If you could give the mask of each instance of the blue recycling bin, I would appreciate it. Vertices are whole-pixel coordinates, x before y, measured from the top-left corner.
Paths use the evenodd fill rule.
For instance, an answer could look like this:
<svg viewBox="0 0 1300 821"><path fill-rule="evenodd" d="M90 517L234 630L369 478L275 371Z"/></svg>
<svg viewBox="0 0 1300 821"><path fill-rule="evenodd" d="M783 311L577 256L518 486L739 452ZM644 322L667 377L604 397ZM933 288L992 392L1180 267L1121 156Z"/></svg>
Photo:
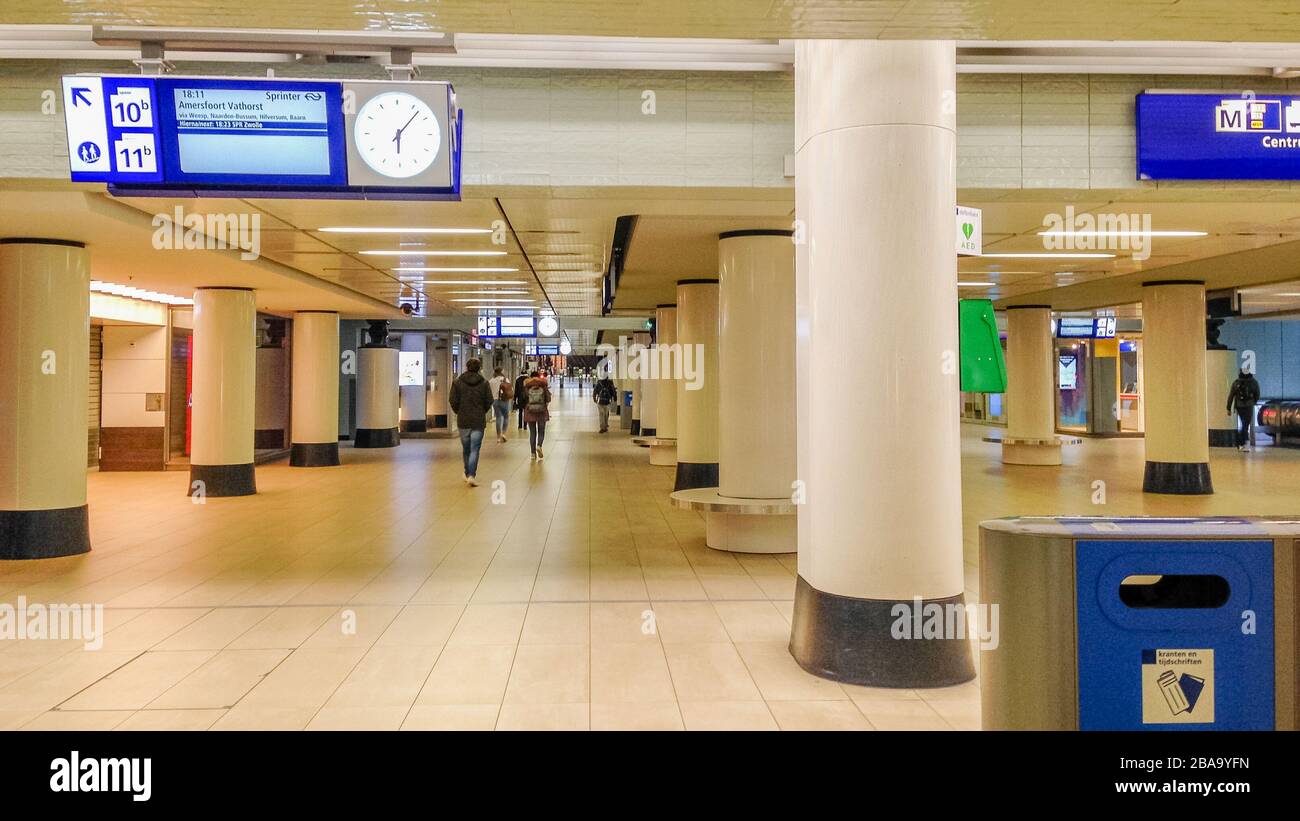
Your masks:
<svg viewBox="0 0 1300 821"><path fill-rule="evenodd" d="M1079 728L1086 730L1264 730L1275 728L1274 683L1273 540L1081 540L1076 542L1076 568Z"/></svg>
<svg viewBox="0 0 1300 821"><path fill-rule="evenodd" d="M1259 730L1300 728L1300 647L1295 640L1300 627L1300 517L1125 518L1029 516L981 522L979 601L995 629L981 639L981 716L983 729L1182 730Z"/></svg>

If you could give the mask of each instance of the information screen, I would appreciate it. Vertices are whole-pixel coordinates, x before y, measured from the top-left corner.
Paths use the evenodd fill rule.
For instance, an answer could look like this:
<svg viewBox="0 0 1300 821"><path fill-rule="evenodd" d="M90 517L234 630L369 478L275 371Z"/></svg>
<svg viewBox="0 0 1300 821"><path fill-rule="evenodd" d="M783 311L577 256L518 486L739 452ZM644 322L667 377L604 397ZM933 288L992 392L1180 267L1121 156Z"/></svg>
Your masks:
<svg viewBox="0 0 1300 821"><path fill-rule="evenodd" d="M1060 355L1058 358L1058 388L1066 390L1075 390L1077 386L1077 355Z"/></svg>
<svg viewBox="0 0 1300 821"><path fill-rule="evenodd" d="M1090 317L1061 317L1058 324L1057 334L1058 338L1092 338L1094 333L1094 320Z"/></svg>
<svg viewBox="0 0 1300 821"><path fill-rule="evenodd" d="M497 335L503 337L533 337L537 334L535 319L530 316L525 317L517 316L502 316L498 318L499 330Z"/></svg>
<svg viewBox="0 0 1300 821"><path fill-rule="evenodd" d="M1249 179L1300 180L1300 97L1282 94L1241 93L1144 93L1137 96L1136 107L1138 179Z"/></svg>

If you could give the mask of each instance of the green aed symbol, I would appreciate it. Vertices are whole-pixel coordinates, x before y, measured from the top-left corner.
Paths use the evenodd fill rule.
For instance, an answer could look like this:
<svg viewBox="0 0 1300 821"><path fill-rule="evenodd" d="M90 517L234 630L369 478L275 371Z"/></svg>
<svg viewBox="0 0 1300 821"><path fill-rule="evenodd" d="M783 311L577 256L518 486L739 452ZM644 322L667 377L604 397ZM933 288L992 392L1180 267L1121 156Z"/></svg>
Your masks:
<svg viewBox="0 0 1300 821"><path fill-rule="evenodd" d="M961 230L964 236L968 241L971 239L974 229L973 224L966 222L962 224Z"/></svg>

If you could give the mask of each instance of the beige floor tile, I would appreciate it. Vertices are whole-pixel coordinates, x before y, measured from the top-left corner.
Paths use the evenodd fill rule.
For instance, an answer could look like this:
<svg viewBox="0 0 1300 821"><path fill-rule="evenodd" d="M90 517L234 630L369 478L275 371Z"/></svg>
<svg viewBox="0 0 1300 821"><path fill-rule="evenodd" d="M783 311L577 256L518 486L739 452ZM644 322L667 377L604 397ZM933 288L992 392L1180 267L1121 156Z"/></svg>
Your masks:
<svg viewBox="0 0 1300 821"><path fill-rule="evenodd" d="M111 652L102 651L74 651L56 658L40 668L0 688L0 711L17 711L32 710L40 712L51 709L137 657L137 652Z"/></svg>
<svg viewBox="0 0 1300 821"><path fill-rule="evenodd" d="M680 705L686 730L727 731L744 730L775 730L780 729L765 703L761 701L711 701L689 702L684 701Z"/></svg>
<svg viewBox="0 0 1300 821"><path fill-rule="evenodd" d="M448 641L448 646L498 644L515 644L519 639L528 605L522 604L470 604L466 608Z"/></svg>
<svg viewBox="0 0 1300 821"><path fill-rule="evenodd" d="M226 650L218 652L187 676L149 702L148 710L178 710L223 709L233 706L267 676L291 651L283 649L262 650Z"/></svg>
<svg viewBox="0 0 1300 821"><path fill-rule="evenodd" d="M871 725L851 701L845 701L768 701L767 705L782 730L801 730L812 731L835 730L872 730Z"/></svg>
<svg viewBox="0 0 1300 821"><path fill-rule="evenodd" d="M396 707L408 708L415 700L437 661L441 648L430 646L372 647L325 704L325 709L333 708Z"/></svg>
<svg viewBox="0 0 1300 821"><path fill-rule="evenodd" d="M591 708L591 730L626 731L664 731L685 729L680 711L675 701L649 703L592 703Z"/></svg>
<svg viewBox="0 0 1300 821"><path fill-rule="evenodd" d="M678 701L758 701L761 696L740 656L732 645L721 643L695 643L691 644L665 644L664 649Z"/></svg>
<svg viewBox="0 0 1300 821"><path fill-rule="evenodd" d="M263 707L248 706L240 704L228 711L210 727L214 730L304 730L316 713L316 709Z"/></svg>
<svg viewBox="0 0 1300 821"><path fill-rule="evenodd" d="M589 648L585 645L521 645L515 656L505 697L505 703L550 704L585 703L590 702Z"/></svg>
<svg viewBox="0 0 1300 821"><path fill-rule="evenodd" d="M157 644L154 649L167 651L178 650L220 650L270 615L272 610L268 608L216 608Z"/></svg>
<svg viewBox="0 0 1300 821"><path fill-rule="evenodd" d="M843 700L849 697L837 683L812 675L801 668L794 660L785 641L773 642L737 642L735 646L764 698L769 701L792 701Z"/></svg>
<svg viewBox="0 0 1300 821"><path fill-rule="evenodd" d="M590 640L590 609L587 603L550 603L534 602L529 605L520 640L520 645L557 644L588 644Z"/></svg>
<svg viewBox="0 0 1300 821"><path fill-rule="evenodd" d="M376 641L376 646L442 646L446 643L463 611L463 605L406 605Z"/></svg>
<svg viewBox="0 0 1300 821"><path fill-rule="evenodd" d="M371 647L387 629L400 612L400 607L388 605L357 605L339 609L329 618L303 643L302 647Z"/></svg>
<svg viewBox="0 0 1300 821"><path fill-rule="evenodd" d="M400 729L407 712L407 707L332 707L327 705L319 711L307 725L306 730L386 731Z"/></svg>
<svg viewBox="0 0 1300 821"><path fill-rule="evenodd" d="M336 613L336 608L316 606L276 607L269 615L227 645L227 649L274 649L278 648L293 649L300 646L328 619Z"/></svg>
<svg viewBox="0 0 1300 821"><path fill-rule="evenodd" d="M495 728L500 706L495 703L485 705L417 705L411 708L401 727L402 730L431 731L489 731Z"/></svg>
<svg viewBox="0 0 1300 821"><path fill-rule="evenodd" d="M854 702L876 730L944 730L951 729L951 725L929 705L922 700L901 700L897 699L875 700L855 697Z"/></svg>
<svg viewBox="0 0 1300 821"><path fill-rule="evenodd" d="M591 699L593 703L607 704L673 702L676 696L662 647L658 643L638 642L604 642L591 645Z"/></svg>
<svg viewBox="0 0 1300 821"><path fill-rule="evenodd" d="M314 714L326 701L350 673L366 652L364 648L300 648L294 651L263 679L235 707L308 710Z"/></svg>
<svg viewBox="0 0 1300 821"><path fill-rule="evenodd" d="M146 652L61 704L62 710L139 710L201 666L216 654L214 650L196 651Z"/></svg>
<svg viewBox="0 0 1300 821"><path fill-rule="evenodd" d="M553 731L558 730L590 730L590 717L588 704L543 704L507 703L502 706L497 723L497 730Z"/></svg>
<svg viewBox="0 0 1300 821"><path fill-rule="evenodd" d="M498 704L503 700L516 648L511 645L449 645L443 651L417 697L416 705Z"/></svg>
<svg viewBox="0 0 1300 821"><path fill-rule="evenodd" d="M182 710L150 710L137 711L114 729L121 730L152 731L187 731L208 729L225 714L226 710L216 709Z"/></svg>
<svg viewBox="0 0 1300 821"><path fill-rule="evenodd" d="M790 638L790 625L783 617L775 605L769 601L717 601L713 605L731 640L735 642L788 642Z"/></svg>
<svg viewBox="0 0 1300 821"><path fill-rule="evenodd" d="M84 731L111 730L117 727L132 715L131 710L87 710L74 712L64 711L51 711L43 713L31 721L23 725L20 729L31 731Z"/></svg>
<svg viewBox="0 0 1300 821"><path fill-rule="evenodd" d="M695 601L691 602L657 602L653 607L657 628L662 641L668 643L731 642L728 634L712 603L708 601Z"/></svg>

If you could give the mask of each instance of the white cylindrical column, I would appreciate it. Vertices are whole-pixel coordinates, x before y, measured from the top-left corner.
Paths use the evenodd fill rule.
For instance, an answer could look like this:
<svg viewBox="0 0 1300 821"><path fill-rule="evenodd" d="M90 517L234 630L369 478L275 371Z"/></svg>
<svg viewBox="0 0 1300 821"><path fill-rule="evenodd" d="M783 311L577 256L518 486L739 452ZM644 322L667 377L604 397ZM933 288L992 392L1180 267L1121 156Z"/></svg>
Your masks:
<svg viewBox="0 0 1300 821"><path fill-rule="evenodd" d="M256 347L256 366L254 444L255 449L282 450L287 443L286 428L290 423L290 397L288 393L290 366L283 343L283 322L278 320L268 330L268 338Z"/></svg>
<svg viewBox="0 0 1300 821"><path fill-rule="evenodd" d="M652 375L647 375L640 380L640 435L644 437L657 437L659 380ZM657 352L651 347L646 350L647 361L651 361Z"/></svg>
<svg viewBox="0 0 1300 821"><path fill-rule="evenodd" d="M677 424L677 392L676 375L678 355L677 342L677 307L675 303L658 305L656 309L656 359L659 369L656 391L656 416L655 435L658 443L650 445L650 461L652 465L665 466L675 466L677 461L676 450Z"/></svg>
<svg viewBox="0 0 1300 821"><path fill-rule="evenodd" d="M371 321L367 333L370 341L358 351L357 414L357 427L354 448L377 448L394 447L399 444L399 352L395 349L387 347L387 321Z"/></svg>
<svg viewBox="0 0 1300 821"><path fill-rule="evenodd" d="M719 311L719 492L726 497L757 499L790 499L796 474L794 300L794 248L789 231L753 230L720 234L719 253L720 306Z"/></svg>
<svg viewBox="0 0 1300 821"><path fill-rule="evenodd" d="M718 486L719 389L718 370L718 312L719 286L716 278L679 280L677 284L677 341L680 352L681 377L677 383L677 468L674 490Z"/></svg>
<svg viewBox="0 0 1300 821"><path fill-rule="evenodd" d="M87 455L89 340L89 256L81 242L19 238L0 240L0 559L36 559L81 554L90 550L86 483Z"/></svg>
<svg viewBox="0 0 1300 821"><path fill-rule="evenodd" d="M651 343L651 335L647 332L637 332L632 335L632 346L629 351L632 363L637 363L637 372L630 379L632 395L632 413L630 431L633 437L643 435L643 428L642 421L644 398L644 386L646 379L646 374L642 372L649 359L648 347Z"/></svg>
<svg viewBox="0 0 1300 821"><path fill-rule="evenodd" d="M958 350L956 263L952 237L955 202L955 116L949 101L955 84L955 43L939 41L796 40L796 218L804 236L796 238L798 474L807 494L798 514L798 574L790 650L798 663L814 674L855 684L908 688L955 684L975 677L970 648L965 635L898 637L902 614L920 621L927 612L952 613L964 605L958 373L944 366ZM848 349L870 351L850 368L836 355Z"/></svg>
<svg viewBox="0 0 1300 821"><path fill-rule="evenodd" d="M1055 351L1051 328L1051 310L1048 305L1011 306L1007 311L1007 347L1006 358L1007 380L1006 396L1007 432L1002 447L1002 462L1006 464L1029 465L1061 465L1061 447L1055 435L1054 373Z"/></svg>
<svg viewBox="0 0 1300 821"><path fill-rule="evenodd" d="M338 437L340 359L338 313L329 311L298 311L294 316L292 343L292 412L290 465L307 467L340 465Z"/></svg>
<svg viewBox="0 0 1300 821"><path fill-rule="evenodd" d="M427 364L421 364L421 384L399 386L400 408L399 428L402 433L422 433L428 431L427 412L428 398L426 392ZM422 361L427 358L428 336L421 333L407 332L401 336L401 352L422 353Z"/></svg>
<svg viewBox="0 0 1300 821"><path fill-rule="evenodd" d="M254 467L254 442L256 399L256 307L254 291L245 288L212 287L198 289L194 295L193 324L192 444L189 494L214 497L256 494Z"/></svg>
<svg viewBox="0 0 1300 821"><path fill-rule="evenodd" d="M1185 281L1156 281L1143 284L1144 406L1145 432L1145 461L1144 492L1190 495L1213 494L1209 462L1206 367L1205 348L1206 310L1204 283Z"/></svg>

